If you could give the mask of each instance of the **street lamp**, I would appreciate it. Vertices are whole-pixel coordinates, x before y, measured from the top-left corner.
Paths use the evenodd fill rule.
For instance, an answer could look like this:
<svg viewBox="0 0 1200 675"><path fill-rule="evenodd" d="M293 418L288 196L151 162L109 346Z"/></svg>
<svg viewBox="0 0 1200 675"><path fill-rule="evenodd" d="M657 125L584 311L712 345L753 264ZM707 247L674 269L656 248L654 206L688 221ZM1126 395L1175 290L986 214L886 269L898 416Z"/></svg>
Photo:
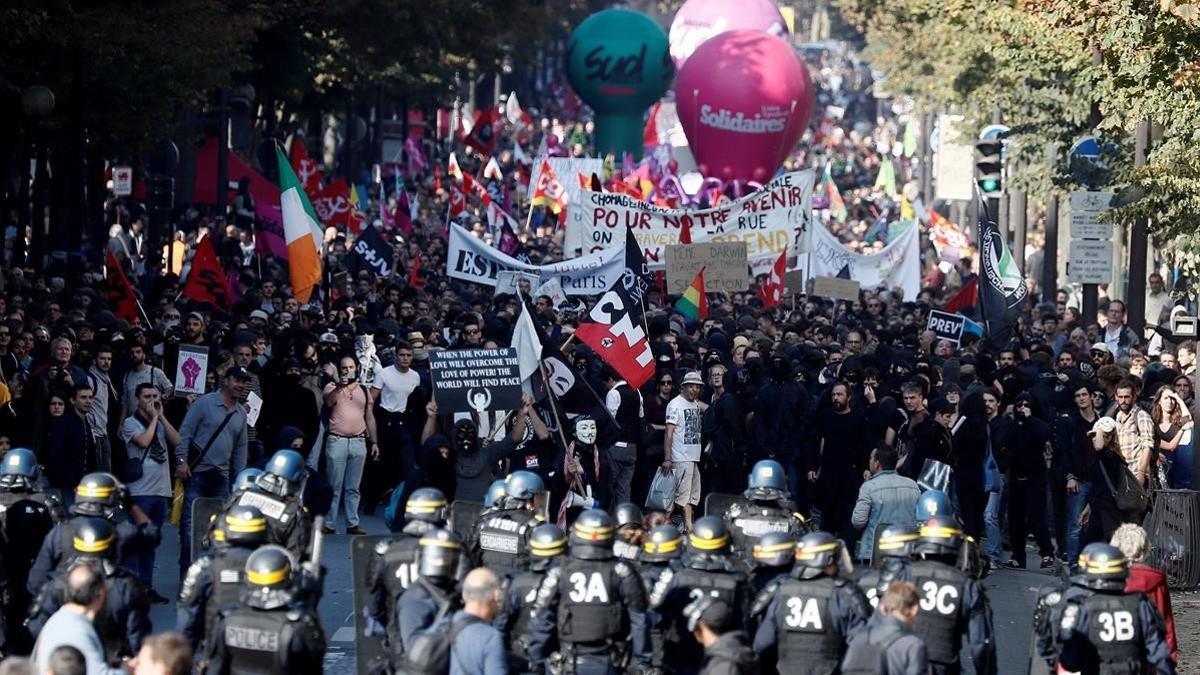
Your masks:
<svg viewBox="0 0 1200 675"><path fill-rule="evenodd" d="M53 112L55 105L55 97L53 93L48 87L41 85L36 85L26 88L21 94L21 105L26 116L31 118L38 119L49 116Z"/></svg>
<svg viewBox="0 0 1200 675"><path fill-rule="evenodd" d="M33 202L32 235L30 239L30 257L33 265L40 268L46 234L46 199L49 176L47 169L48 163L48 150L44 135L42 121L53 113L55 106L55 96L48 87L41 85L34 85L25 89L21 95L21 105L26 116L32 120L35 128L36 164L33 185ZM24 255L24 232L20 231L14 243L14 262L19 262Z"/></svg>

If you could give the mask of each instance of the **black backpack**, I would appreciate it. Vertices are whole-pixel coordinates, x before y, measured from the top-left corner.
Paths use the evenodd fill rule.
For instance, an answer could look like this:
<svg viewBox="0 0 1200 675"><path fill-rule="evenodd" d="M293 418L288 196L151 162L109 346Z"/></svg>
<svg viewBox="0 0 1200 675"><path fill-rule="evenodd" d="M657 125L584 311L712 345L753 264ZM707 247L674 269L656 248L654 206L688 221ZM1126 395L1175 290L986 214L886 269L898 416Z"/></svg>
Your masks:
<svg viewBox="0 0 1200 675"><path fill-rule="evenodd" d="M447 675L450 671L451 653L456 638L459 632L470 625L483 622L479 618L469 614L458 621L442 621L440 616L431 628L417 635L411 646L404 654L396 668L397 675Z"/></svg>
<svg viewBox="0 0 1200 675"><path fill-rule="evenodd" d="M845 655L840 672L844 675L889 675L887 653L892 644L905 635L903 631L897 631L882 641L872 639L869 629L858 639L853 642Z"/></svg>

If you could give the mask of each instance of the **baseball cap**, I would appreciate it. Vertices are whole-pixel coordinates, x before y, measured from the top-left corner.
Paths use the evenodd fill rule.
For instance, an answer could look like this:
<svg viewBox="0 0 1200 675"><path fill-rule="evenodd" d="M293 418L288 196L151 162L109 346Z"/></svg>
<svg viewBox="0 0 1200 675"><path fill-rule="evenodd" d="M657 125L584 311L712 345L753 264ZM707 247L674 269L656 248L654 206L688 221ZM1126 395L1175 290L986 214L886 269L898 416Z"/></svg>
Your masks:
<svg viewBox="0 0 1200 675"><path fill-rule="evenodd" d="M203 323L205 319L204 315L198 311L192 311L187 314L187 318L196 318Z"/></svg>
<svg viewBox="0 0 1200 675"><path fill-rule="evenodd" d="M251 319L258 319L264 321L269 321L269 315L264 311L260 309L257 309L250 312L249 317Z"/></svg>
<svg viewBox="0 0 1200 675"><path fill-rule="evenodd" d="M243 380L251 380L251 374L244 367L238 366L232 366L225 371L225 377L234 377Z"/></svg>
<svg viewBox="0 0 1200 675"><path fill-rule="evenodd" d="M728 604L721 600L708 596L702 596L684 608L684 613L687 619L687 628L692 632L702 623L715 633L722 634L733 627L733 614Z"/></svg>
<svg viewBox="0 0 1200 675"><path fill-rule="evenodd" d="M1090 351L1100 351L1106 353L1110 353L1110 350L1105 342L1097 342L1091 346Z"/></svg>

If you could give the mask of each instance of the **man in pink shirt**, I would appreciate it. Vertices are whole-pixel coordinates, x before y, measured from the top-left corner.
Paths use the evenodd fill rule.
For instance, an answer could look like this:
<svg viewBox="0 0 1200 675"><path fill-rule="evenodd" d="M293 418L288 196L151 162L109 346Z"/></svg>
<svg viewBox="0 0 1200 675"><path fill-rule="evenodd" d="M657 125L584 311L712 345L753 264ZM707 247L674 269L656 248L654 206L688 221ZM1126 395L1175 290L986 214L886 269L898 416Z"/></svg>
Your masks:
<svg viewBox="0 0 1200 675"><path fill-rule="evenodd" d="M325 534L333 534L336 530L339 506L344 505L347 524L347 534L366 534L365 530L359 525L360 484L369 448L373 458L378 458L379 452L374 416L371 407L371 397L369 391L357 382L358 366L355 357L347 355L339 359L338 382L327 384L324 390L324 401L330 412L325 454L326 458L326 471L333 490L333 498L324 529Z"/></svg>

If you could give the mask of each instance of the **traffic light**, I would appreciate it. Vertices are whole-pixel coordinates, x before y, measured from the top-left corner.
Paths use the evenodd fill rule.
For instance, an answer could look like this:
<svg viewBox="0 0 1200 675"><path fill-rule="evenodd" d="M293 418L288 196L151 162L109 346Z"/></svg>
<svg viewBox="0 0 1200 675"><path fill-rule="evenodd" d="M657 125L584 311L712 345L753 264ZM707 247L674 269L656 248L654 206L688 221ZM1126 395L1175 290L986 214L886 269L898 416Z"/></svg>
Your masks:
<svg viewBox="0 0 1200 675"><path fill-rule="evenodd" d="M975 142L975 161L976 181L982 193L986 195L1002 192L1002 151L1003 141L999 139L988 139Z"/></svg>

